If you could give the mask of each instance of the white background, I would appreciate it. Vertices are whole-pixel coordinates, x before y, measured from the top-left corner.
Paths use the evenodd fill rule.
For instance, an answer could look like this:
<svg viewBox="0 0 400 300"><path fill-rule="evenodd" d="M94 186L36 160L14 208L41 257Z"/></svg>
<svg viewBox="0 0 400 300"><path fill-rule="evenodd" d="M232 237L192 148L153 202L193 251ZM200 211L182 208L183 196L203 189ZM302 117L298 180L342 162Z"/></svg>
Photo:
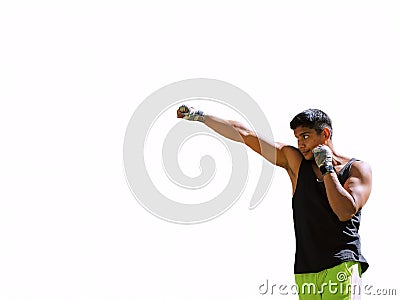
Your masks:
<svg viewBox="0 0 400 300"><path fill-rule="evenodd" d="M291 189L288 177L282 170L277 170L269 193L255 210L248 210L252 180L237 204L219 218L203 224L186 226L169 223L155 217L142 208L132 196L124 177L122 151L125 129L136 107L154 91L175 81L201 77L218 79L232 83L250 94L267 116L276 140L296 144L288 123L295 114L309 107L322 108L334 121L334 143L338 152L368 161L373 169L373 192L364 210L361 228L363 251L371 266L362 279L377 288L396 288L398 293L399 248L398 141L400 46L399 8L395 1L248 1L244 2L184 1L149 1L145 4L132 1L3 1L0 11L0 125L1 130L0 197L0 299L261 299L265 298L296 299L297 296L259 295L258 287L268 279L271 284L293 284L294 239L291 210ZM381 299L381 297L363 295L364 299Z"/></svg>

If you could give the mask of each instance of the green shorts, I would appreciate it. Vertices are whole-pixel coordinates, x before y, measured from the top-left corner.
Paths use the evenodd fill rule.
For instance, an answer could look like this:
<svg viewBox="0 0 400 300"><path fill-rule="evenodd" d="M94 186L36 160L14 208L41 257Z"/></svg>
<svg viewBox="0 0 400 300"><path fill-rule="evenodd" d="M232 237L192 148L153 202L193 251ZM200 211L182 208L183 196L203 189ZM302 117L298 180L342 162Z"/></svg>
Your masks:
<svg viewBox="0 0 400 300"><path fill-rule="evenodd" d="M315 273L295 274L295 280L298 294L300 300L353 300L360 299L361 293L361 266L359 262L351 261L344 262L334 267Z"/></svg>

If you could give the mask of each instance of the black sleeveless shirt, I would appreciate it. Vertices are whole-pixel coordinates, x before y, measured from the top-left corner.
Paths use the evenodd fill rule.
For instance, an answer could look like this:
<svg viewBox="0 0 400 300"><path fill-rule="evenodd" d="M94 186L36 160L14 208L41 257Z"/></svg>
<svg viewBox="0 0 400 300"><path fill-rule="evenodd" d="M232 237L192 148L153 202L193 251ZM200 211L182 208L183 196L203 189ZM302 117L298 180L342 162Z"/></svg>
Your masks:
<svg viewBox="0 0 400 300"><path fill-rule="evenodd" d="M350 220L341 222L332 209L329 204L324 184L323 182L318 182L315 174L312 168L313 161L303 159L299 171L296 188L292 200L293 215L296 240L296 251L294 269L295 274L320 272L325 269L333 267L343 262L352 260L360 262L363 273L368 267L368 263L362 255L361 250L360 237L358 233L361 217L361 209ZM337 173L339 181L343 185L349 176L351 166L356 159L353 158Z"/></svg>

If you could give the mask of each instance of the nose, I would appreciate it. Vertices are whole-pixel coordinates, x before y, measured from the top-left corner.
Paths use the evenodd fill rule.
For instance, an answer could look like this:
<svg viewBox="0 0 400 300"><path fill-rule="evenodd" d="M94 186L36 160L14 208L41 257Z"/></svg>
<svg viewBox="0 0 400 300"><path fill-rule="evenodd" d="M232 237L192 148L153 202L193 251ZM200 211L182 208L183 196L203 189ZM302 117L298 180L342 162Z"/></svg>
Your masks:
<svg viewBox="0 0 400 300"><path fill-rule="evenodd" d="M300 150L305 148L305 145L303 141L302 143L299 139L298 141L298 147Z"/></svg>

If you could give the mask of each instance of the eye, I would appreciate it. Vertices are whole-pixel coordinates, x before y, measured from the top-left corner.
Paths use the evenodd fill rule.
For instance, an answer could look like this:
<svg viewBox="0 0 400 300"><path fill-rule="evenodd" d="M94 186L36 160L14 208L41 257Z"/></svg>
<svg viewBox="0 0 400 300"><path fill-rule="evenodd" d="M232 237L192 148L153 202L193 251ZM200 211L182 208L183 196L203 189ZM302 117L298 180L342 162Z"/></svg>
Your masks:
<svg viewBox="0 0 400 300"><path fill-rule="evenodd" d="M309 135L303 135L303 139L308 139L309 137Z"/></svg>

